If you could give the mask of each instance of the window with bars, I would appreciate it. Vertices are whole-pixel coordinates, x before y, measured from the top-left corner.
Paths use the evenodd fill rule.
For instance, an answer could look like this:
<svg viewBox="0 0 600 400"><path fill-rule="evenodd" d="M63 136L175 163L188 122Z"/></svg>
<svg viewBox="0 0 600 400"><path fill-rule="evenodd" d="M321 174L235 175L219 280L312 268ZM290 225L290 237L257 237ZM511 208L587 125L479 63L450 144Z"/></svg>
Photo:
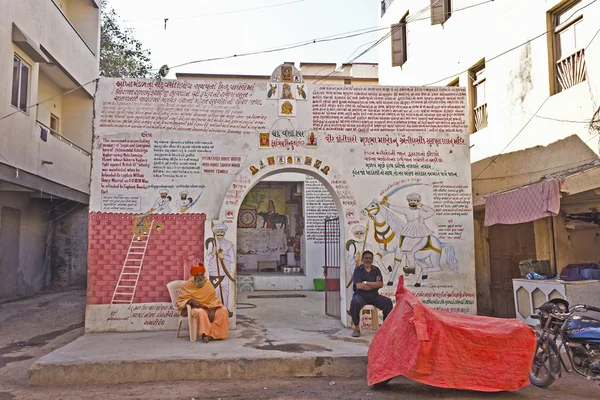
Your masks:
<svg viewBox="0 0 600 400"><path fill-rule="evenodd" d="M15 107L25 112L27 110L29 86L30 66L24 62L21 58L14 54L13 63L12 92L11 93L11 104Z"/></svg>
<svg viewBox="0 0 600 400"><path fill-rule="evenodd" d="M452 9L452 0L430 0L431 18L431 25L443 24L451 17Z"/></svg>
<svg viewBox="0 0 600 400"><path fill-rule="evenodd" d="M472 123L471 131L476 132L488 126L488 115L486 95L486 78L485 61L483 60L470 69L469 73L470 81L470 98L472 117L471 119Z"/></svg>
<svg viewBox="0 0 600 400"><path fill-rule="evenodd" d="M407 61L407 31L406 26L407 22L408 12L407 12L398 24L393 24L391 27L392 51L392 67L401 66Z"/></svg>
<svg viewBox="0 0 600 400"><path fill-rule="evenodd" d="M552 28L550 33L551 47L553 53L551 60L552 64L551 69L554 81L553 94L558 93L585 81L587 78L587 73L584 50L584 44L581 39L582 34L583 14L582 10L576 11L575 6L579 4L581 0L574 0L565 2L555 9L549 12L549 17Z"/></svg>

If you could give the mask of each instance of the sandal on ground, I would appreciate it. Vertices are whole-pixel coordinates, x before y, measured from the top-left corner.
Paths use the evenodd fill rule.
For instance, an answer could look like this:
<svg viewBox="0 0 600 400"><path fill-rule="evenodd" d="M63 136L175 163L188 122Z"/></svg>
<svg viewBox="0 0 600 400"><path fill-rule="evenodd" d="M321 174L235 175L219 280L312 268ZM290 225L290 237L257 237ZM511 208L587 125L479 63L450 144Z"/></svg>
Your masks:
<svg viewBox="0 0 600 400"><path fill-rule="evenodd" d="M352 334L352 337L360 337L361 335L360 330L354 330Z"/></svg>

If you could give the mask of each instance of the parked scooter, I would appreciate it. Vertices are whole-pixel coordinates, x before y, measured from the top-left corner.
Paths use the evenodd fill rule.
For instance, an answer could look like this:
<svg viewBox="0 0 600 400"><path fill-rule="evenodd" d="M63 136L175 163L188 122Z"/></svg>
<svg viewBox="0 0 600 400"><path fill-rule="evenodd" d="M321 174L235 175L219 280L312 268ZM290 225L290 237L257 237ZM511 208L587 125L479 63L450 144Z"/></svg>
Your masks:
<svg viewBox="0 0 600 400"><path fill-rule="evenodd" d="M562 368L567 372L575 372L591 380L600 381L600 320L595 319L581 314L590 311L600 312L600 308L583 305L577 305L569 308L569 303L562 299L554 299L542 304L537 314L531 315L531 318L538 319L541 323L536 327L537 341L536 353L529 376L531 383L544 388L550 386L556 378L561 376Z"/></svg>

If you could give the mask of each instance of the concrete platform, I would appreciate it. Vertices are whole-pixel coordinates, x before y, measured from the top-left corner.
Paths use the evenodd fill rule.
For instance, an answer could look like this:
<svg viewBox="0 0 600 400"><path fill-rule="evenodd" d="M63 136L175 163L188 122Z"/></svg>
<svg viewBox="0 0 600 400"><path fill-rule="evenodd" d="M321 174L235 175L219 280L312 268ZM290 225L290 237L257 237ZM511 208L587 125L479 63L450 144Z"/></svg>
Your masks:
<svg viewBox="0 0 600 400"><path fill-rule="evenodd" d="M39 359L29 370L29 383L35 385L105 384L187 380L251 379L264 378L334 376L366 376L367 349L374 334L368 332L360 338L350 338L351 330L343 327L339 319L324 315L324 294L319 292L253 292L240 294L239 302L238 329L231 331L229 339L206 344L201 341L190 342L186 332L177 340L173 331L154 332L89 334ZM278 294L303 294L306 298L254 298L263 294L271 295Z"/></svg>

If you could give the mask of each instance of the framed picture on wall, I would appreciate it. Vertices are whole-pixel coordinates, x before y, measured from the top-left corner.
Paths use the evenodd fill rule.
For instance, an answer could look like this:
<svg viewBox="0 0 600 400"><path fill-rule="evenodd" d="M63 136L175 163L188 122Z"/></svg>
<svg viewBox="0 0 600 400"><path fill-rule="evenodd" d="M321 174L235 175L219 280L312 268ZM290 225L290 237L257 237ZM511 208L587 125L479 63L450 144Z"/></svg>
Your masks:
<svg viewBox="0 0 600 400"><path fill-rule="evenodd" d="M256 228L257 218L257 214L255 209L244 209L239 211L238 216L238 228Z"/></svg>

